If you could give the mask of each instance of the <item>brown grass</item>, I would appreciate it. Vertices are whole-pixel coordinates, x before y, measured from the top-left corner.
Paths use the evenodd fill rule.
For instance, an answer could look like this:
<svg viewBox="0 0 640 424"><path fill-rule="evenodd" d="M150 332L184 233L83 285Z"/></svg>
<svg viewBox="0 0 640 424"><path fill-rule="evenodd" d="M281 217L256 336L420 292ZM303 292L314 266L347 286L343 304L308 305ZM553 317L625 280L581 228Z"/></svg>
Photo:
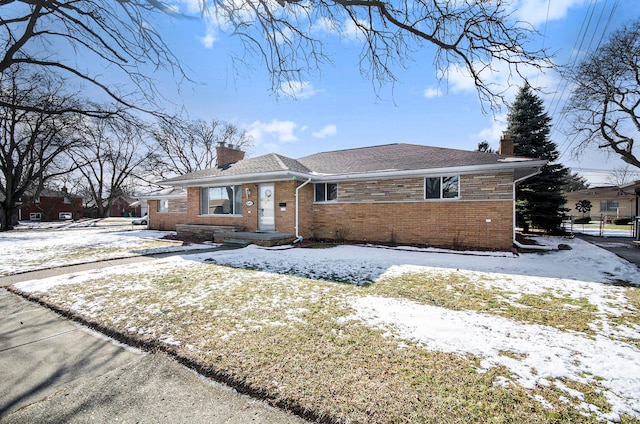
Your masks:
<svg viewBox="0 0 640 424"><path fill-rule="evenodd" d="M355 312L349 305L349 297L371 295L397 297L453 309L469 309L525 321L581 331L594 316L593 309L584 299L572 300L548 295L536 300L525 297L519 300L526 308L515 307L507 301L509 294L452 274L447 277L424 274L410 274L386 279L369 287L362 287L190 262L183 266L158 267L154 273L139 274L134 272L101 278L80 284L62 285L37 297L64 310L71 310L115 332L153 344L159 341L170 351L214 375L231 376L227 380L278 405L285 405L315 420L331 422L371 423L431 422L436 423L479 422L505 423L596 422L594 417L587 418L572 404L562 400L566 393L552 387L526 390L513 383L506 387L497 383L503 379L513 379L508 371L500 367L480 372L479 358L425 350L409 341L390 336L351 317ZM575 324L567 323L562 304L574 303ZM538 394L553 406L550 410L534 399ZM595 386L589 392L598 393Z"/></svg>

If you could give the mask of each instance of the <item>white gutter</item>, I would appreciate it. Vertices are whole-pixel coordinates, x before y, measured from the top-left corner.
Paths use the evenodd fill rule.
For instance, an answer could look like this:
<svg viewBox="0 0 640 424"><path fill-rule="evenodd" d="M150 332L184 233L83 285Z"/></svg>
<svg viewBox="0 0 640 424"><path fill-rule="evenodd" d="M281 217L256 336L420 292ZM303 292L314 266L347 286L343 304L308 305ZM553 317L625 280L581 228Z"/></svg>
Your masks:
<svg viewBox="0 0 640 424"><path fill-rule="evenodd" d="M295 234L296 238L293 243L296 243L302 241L302 237L299 234L299 190L306 185L311 182L312 178L310 178L302 184L296 188L295 193Z"/></svg>
<svg viewBox="0 0 640 424"><path fill-rule="evenodd" d="M304 173L292 171L273 171L234 175L214 176L206 176L175 181L166 180L159 183L170 186L201 186L205 184L233 184L249 182L278 181L288 180L293 177L298 178L312 178L317 181L328 182L351 180L368 180L384 178L422 177L434 175L440 176L472 174L477 172L498 171L514 169L539 167L544 165L549 161L528 159L517 161L503 161L491 164L473 165L424 169L397 170L391 169L372 172L365 172L342 174L332 174Z"/></svg>

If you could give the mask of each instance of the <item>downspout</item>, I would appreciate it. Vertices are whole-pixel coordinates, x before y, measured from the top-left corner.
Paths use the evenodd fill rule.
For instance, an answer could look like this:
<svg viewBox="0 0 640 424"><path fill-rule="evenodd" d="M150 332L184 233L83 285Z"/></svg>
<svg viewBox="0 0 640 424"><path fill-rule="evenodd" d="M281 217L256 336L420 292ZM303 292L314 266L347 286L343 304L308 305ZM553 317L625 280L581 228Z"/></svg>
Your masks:
<svg viewBox="0 0 640 424"><path fill-rule="evenodd" d="M512 211L513 217L513 227L512 234L513 244L519 248L523 247L516 239L516 188L517 184L529 178L541 173L541 166L537 171L531 174L522 177L518 179L514 180L513 187L513 213ZM526 246L529 248L530 246Z"/></svg>
<svg viewBox="0 0 640 424"><path fill-rule="evenodd" d="M295 237L294 243L298 243L302 241L303 239L304 238L299 235L299 190L306 185L311 182L311 178L310 178L302 184L296 188L295 193L295 233L296 239Z"/></svg>

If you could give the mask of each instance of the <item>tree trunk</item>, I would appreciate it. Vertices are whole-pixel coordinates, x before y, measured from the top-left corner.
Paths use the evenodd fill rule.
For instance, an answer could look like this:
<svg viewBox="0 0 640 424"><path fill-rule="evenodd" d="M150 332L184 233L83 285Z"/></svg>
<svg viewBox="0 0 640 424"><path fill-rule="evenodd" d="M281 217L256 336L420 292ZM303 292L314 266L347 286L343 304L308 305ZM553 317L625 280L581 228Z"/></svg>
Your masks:
<svg viewBox="0 0 640 424"><path fill-rule="evenodd" d="M16 210L15 204L12 205L5 201L0 204L0 231L6 231L13 230L16 223L17 223Z"/></svg>

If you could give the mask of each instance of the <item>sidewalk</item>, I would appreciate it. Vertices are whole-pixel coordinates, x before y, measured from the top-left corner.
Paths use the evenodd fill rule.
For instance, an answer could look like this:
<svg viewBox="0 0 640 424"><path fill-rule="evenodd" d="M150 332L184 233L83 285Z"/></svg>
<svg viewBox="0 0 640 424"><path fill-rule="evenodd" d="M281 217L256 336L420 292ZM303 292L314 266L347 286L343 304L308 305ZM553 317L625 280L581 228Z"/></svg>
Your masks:
<svg viewBox="0 0 640 424"><path fill-rule="evenodd" d="M209 381L162 354L146 353L124 346L66 319L39 305L7 291L1 287L23 281L100 267L113 266L119 264L155 260L151 257L132 258L46 270L0 278L0 373L2 380L0 387L0 420L4 423L47 422L81 422L104 423L119 422L148 423L152 422L191 423L302 423L302 419L252 398L240 394L225 386Z"/></svg>

